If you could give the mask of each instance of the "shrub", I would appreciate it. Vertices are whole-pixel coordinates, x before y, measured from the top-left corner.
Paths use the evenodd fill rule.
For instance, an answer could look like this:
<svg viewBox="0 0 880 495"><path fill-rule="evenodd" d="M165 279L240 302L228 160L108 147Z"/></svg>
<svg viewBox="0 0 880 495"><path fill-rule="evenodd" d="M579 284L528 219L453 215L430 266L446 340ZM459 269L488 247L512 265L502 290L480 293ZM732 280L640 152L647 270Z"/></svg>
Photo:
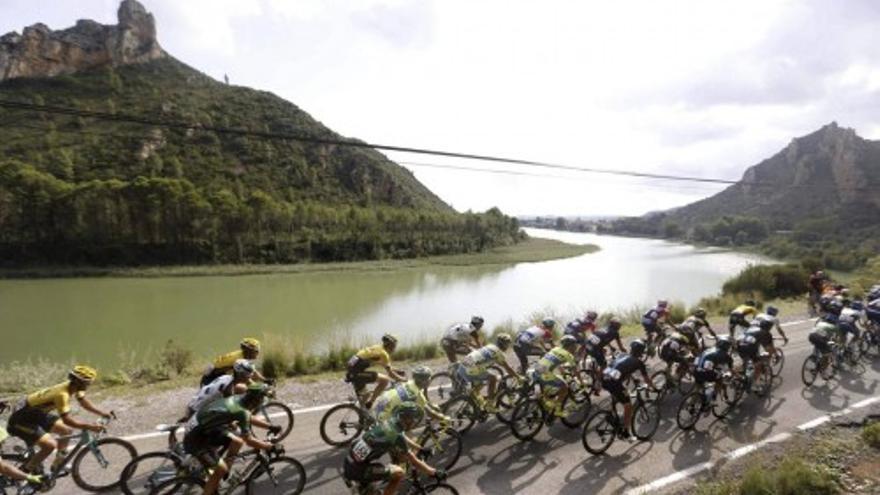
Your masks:
<svg viewBox="0 0 880 495"><path fill-rule="evenodd" d="M189 349L183 347L175 342L170 338L166 343L160 357L161 364L178 375L184 373L192 364L194 360L193 352Z"/></svg>
<svg viewBox="0 0 880 495"><path fill-rule="evenodd" d="M781 495L800 495L804 494L819 495L834 495L840 491L835 474L817 465L808 464L799 458L787 458L778 466L772 470L759 466L754 467L748 470L743 477L739 491L740 495L764 495L768 494Z"/></svg>
<svg viewBox="0 0 880 495"><path fill-rule="evenodd" d="M880 422L875 422L871 424L864 427L861 434L863 441L872 447L880 449Z"/></svg>
<svg viewBox="0 0 880 495"><path fill-rule="evenodd" d="M782 298L798 296L805 293L809 274L802 266L791 264L783 265L752 265L744 269L736 276L725 282L722 289L724 294L759 294L766 298Z"/></svg>

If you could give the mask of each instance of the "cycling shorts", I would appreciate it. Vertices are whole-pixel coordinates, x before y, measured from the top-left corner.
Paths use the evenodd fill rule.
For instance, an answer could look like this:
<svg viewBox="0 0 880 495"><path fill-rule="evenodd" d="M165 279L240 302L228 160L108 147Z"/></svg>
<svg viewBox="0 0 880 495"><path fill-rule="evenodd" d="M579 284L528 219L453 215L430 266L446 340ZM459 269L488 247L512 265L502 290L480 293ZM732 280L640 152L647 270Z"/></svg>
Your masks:
<svg viewBox="0 0 880 495"><path fill-rule="evenodd" d="M812 332L808 338L810 343L814 345L814 347L824 354L831 352L831 347L829 339L823 334L816 332Z"/></svg>
<svg viewBox="0 0 880 495"><path fill-rule="evenodd" d="M622 382L618 380L606 377L603 377L602 383L603 389L607 391L613 398L617 402L623 404L627 404L630 402L630 398Z"/></svg>
<svg viewBox="0 0 880 495"><path fill-rule="evenodd" d="M389 480L393 474L403 471L400 467L392 464L386 465L379 462L357 462L346 455L344 462L343 469L343 476L347 480L365 484Z"/></svg>
<svg viewBox="0 0 880 495"><path fill-rule="evenodd" d="M714 383L718 378L718 374L713 370L697 369L694 373L696 383L699 384L710 383Z"/></svg>
<svg viewBox="0 0 880 495"><path fill-rule="evenodd" d="M227 428L220 428L204 431L196 429L186 434L184 438L184 450L189 454L195 457L206 469L212 469L219 465L221 453L230 443L232 432Z"/></svg>
<svg viewBox="0 0 880 495"><path fill-rule="evenodd" d="M23 440L29 445L33 445L42 437L51 432L53 426L60 420L59 416L55 414L36 407L30 407L25 405L15 410L9 418L8 429L8 433Z"/></svg>
<svg viewBox="0 0 880 495"><path fill-rule="evenodd" d="M607 365L607 361L605 356L604 349L590 344L587 344L586 348L587 354L593 358L599 368L605 368Z"/></svg>

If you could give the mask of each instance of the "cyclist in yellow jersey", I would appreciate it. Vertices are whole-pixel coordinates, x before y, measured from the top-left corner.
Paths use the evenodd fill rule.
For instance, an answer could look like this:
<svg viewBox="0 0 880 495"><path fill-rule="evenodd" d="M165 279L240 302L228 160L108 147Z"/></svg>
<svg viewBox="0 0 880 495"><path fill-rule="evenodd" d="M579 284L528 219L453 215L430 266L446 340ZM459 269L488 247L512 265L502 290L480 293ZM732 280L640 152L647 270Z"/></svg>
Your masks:
<svg viewBox="0 0 880 495"><path fill-rule="evenodd" d="M478 391L484 383L488 381L488 390L485 399L485 407L488 412L492 413L496 412L494 403L497 387L498 377L488 371L489 367L494 364L500 365L508 375L519 379L520 375L513 370L507 362L504 352L511 347L512 339L508 334L500 333L495 338L495 344L489 344L468 354L461 362L454 364L455 374L457 379L472 386Z"/></svg>
<svg viewBox="0 0 880 495"><path fill-rule="evenodd" d="M12 480L27 481L29 485L38 486L44 482L42 476L25 473L14 466L6 463L0 458L0 475L4 476ZM0 446L8 437L8 431L2 426L0 426Z"/></svg>
<svg viewBox="0 0 880 495"><path fill-rule="evenodd" d="M251 338L244 338L240 343L240 349L217 357L208 368L203 375L199 386L204 387L221 376L231 373L236 361L243 359L253 362L259 357L260 351L260 343L257 339ZM253 378L258 381L265 381L264 377L256 370Z"/></svg>
<svg viewBox="0 0 880 495"><path fill-rule="evenodd" d="M576 367L576 361L573 354L578 348L578 340L573 335L565 335L560 340L559 346L553 348L547 353L533 366L533 376L541 387L544 396L553 398L549 403L550 409L556 416L561 417L565 415L563 407L569 392L569 388L566 381L556 372L561 368L565 367L572 369Z"/></svg>
<svg viewBox="0 0 880 495"><path fill-rule="evenodd" d="M729 332L731 341L735 338L735 332L737 327L749 328L750 324L746 317L750 315L754 317L757 313L756 303L752 300L747 300L745 303L737 307L730 313L729 320Z"/></svg>
<svg viewBox="0 0 880 495"><path fill-rule="evenodd" d="M412 371L412 379L397 385L381 394L372 408L372 412L377 421L383 422L391 419L394 409L403 403L408 402L415 403L423 412L440 421L451 421L448 417L441 413L438 408L429 402L424 392L430 381L432 374L431 369L425 366L419 366Z"/></svg>
<svg viewBox="0 0 880 495"><path fill-rule="evenodd" d="M362 349L349 359L347 366L346 381L352 384L359 399L368 410L386 388L392 379L396 381L405 381L405 375L391 367L391 355L397 347L397 338L390 334L385 334L382 338L382 343ZM373 383L377 383L370 397L364 402L365 389L367 385ZM377 365L383 367L388 375L367 370L371 367Z"/></svg>
<svg viewBox="0 0 880 495"><path fill-rule="evenodd" d="M85 396L85 391L97 376L97 372L91 367L80 365L73 368L69 374L66 382L32 393L15 406L8 425L9 433L23 440L29 445L35 445L39 450L24 466L24 470L34 472L41 468L42 462L57 448L57 453L53 468L63 460L63 454L69 442L69 438L62 438L72 434L74 428L100 432L105 428L98 424L82 422L71 416L70 398L74 397L85 410L108 419L112 417L112 412L106 412L93 405ZM63 437L56 441L52 434Z"/></svg>

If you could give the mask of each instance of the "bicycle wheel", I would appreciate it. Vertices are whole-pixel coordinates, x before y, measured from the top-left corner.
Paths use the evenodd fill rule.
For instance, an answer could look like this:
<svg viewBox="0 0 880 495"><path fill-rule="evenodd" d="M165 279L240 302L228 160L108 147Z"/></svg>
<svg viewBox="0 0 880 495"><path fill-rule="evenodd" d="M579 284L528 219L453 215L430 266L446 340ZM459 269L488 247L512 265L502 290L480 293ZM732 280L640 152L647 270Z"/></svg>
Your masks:
<svg viewBox="0 0 880 495"><path fill-rule="evenodd" d="M361 433L365 426L366 420L362 411L359 407L352 403L339 404L329 409L321 419L320 428L320 435L326 444L336 447L345 446Z"/></svg>
<svg viewBox="0 0 880 495"><path fill-rule="evenodd" d="M573 383L566 401L563 405L566 409L567 415L561 418L561 422L568 428L576 428L583 424L588 417L592 407L591 400L591 387L582 387L578 382Z"/></svg>
<svg viewBox="0 0 880 495"><path fill-rule="evenodd" d="M785 360L784 351L779 347L775 347L776 353L770 356L770 365L772 372L772 378L778 377L782 371L784 364Z"/></svg>
<svg viewBox="0 0 880 495"><path fill-rule="evenodd" d="M696 381L690 367L685 367L685 369L681 372L681 376L678 380L678 390L681 395L685 396L693 392L696 388Z"/></svg>
<svg viewBox="0 0 880 495"><path fill-rule="evenodd" d="M419 453L419 457L433 467L443 469L447 471L451 470L459 460L463 447L461 436L455 429L450 428L445 430L439 430L432 432L425 430L419 438L418 443L424 448Z"/></svg>
<svg viewBox="0 0 880 495"><path fill-rule="evenodd" d="M686 396L682 401L679 406L676 417L676 421L679 428L683 430L689 430L693 428L700 418L703 412L703 407L704 399L701 392L698 390Z"/></svg>
<svg viewBox="0 0 880 495"><path fill-rule="evenodd" d="M294 417L293 413L289 407L281 402L274 401L267 403L260 407L255 415L255 417L272 425L279 425L282 427L281 432L277 435L270 435L267 430L259 428L255 430L260 433L260 439L274 443L282 440L288 436L294 426Z"/></svg>
<svg viewBox="0 0 880 495"><path fill-rule="evenodd" d="M659 426L660 418L660 409L656 402L651 403L641 403L634 409L630 427L631 432L638 440L645 441L650 440L656 432Z"/></svg>
<svg viewBox="0 0 880 495"><path fill-rule="evenodd" d="M497 392L496 401L496 406L498 410L496 416L499 421L505 424L510 424L514 408L521 400L521 392L515 388L508 388L506 385L502 384L501 389Z"/></svg>
<svg viewBox="0 0 880 495"><path fill-rule="evenodd" d="M590 453L596 455L600 455L606 451L613 442L617 434L617 430L612 412L604 411L596 411L585 423L582 433L582 443L585 449Z"/></svg>
<svg viewBox="0 0 880 495"><path fill-rule="evenodd" d="M182 476L170 479L160 484L150 492L150 495L200 495L204 489L204 481L195 477L187 476Z"/></svg>
<svg viewBox="0 0 880 495"><path fill-rule="evenodd" d="M301 463L292 457L279 457L271 460L265 465L259 466L248 479L245 485L247 495L277 494L282 495L298 495L303 491L306 481L306 472Z"/></svg>
<svg viewBox="0 0 880 495"><path fill-rule="evenodd" d="M447 495L458 495L459 493L455 488L448 484L444 483L439 483L423 487L422 490L425 493L434 493L440 495L446 494Z"/></svg>
<svg viewBox="0 0 880 495"><path fill-rule="evenodd" d="M167 451L159 451L139 455L126 465L120 477L120 489L127 495L133 495L148 494L161 483L177 476L181 465L180 458L176 455Z"/></svg>
<svg viewBox="0 0 880 495"><path fill-rule="evenodd" d="M93 446L81 449L74 459L71 470L74 481L81 489L91 492L109 491L118 487L123 469L138 455L135 447L125 440L114 438L102 438L94 442Z"/></svg>
<svg viewBox="0 0 880 495"><path fill-rule="evenodd" d="M514 410L510 427L512 432L516 438L522 441L530 440L536 436L543 426L544 422L544 414L539 400L534 398L520 402Z"/></svg>
<svg viewBox="0 0 880 495"><path fill-rule="evenodd" d="M438 372L433 374L427 386L424 391L430 403L441 405L452 398L455 389L455 385L450 372Z"/></svg>
<svg viewBox="0 0 880 495"><path fill-rule="evenodd" d="M453 418L454 422L453 427L462 435L466 434L473 426L476 420L477 414L477 407L469 397L460 396L447 401L442 408L444 414Z"/></svg>

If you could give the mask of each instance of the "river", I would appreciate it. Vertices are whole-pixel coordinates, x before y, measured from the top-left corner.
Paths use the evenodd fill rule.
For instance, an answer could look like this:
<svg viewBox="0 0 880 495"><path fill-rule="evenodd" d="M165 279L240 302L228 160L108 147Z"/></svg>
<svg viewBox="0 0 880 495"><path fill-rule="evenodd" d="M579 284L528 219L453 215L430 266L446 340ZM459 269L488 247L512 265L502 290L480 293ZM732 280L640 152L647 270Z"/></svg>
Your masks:
<svg viewBox="0 0 880 495"><path fill-rule="evenodd" d="M544 310L566 317L590 307L600 310L624 309L651 304L660 298L692 304L702 297L717 293L725 280L751 263L773 261L753 254L702 248L656 240L527 229L530 235L557 239L572 243L593 243L602 247L599 252L562 260L501 266L408 268L399 270L175 278L92 278L0 281L0 364L32 358L86 361L104 367L113 367L132 357L144 359L172 338L203 356L235 348L240 336L274 334L314 347L322 347L337 339L357 340L391 331L405 340L435 335L454 321L466 321L473 313L485 316L488 328L507 321L520 322L535 311Z"/></svg>

